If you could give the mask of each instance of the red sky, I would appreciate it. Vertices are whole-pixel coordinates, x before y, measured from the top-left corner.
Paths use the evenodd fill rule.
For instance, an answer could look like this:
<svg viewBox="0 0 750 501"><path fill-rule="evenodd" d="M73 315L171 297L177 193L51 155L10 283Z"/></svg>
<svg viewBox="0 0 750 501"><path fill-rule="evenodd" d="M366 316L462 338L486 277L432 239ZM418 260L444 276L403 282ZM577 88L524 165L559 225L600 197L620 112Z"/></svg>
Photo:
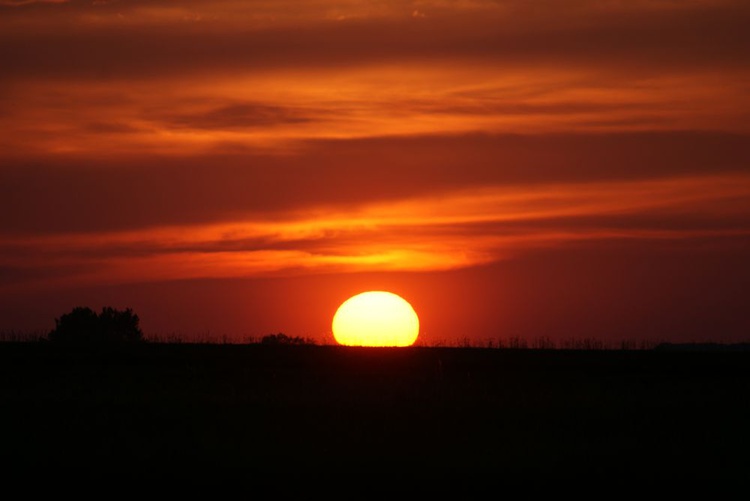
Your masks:
<svg viewBox="0 0 750 501"><path fill-rule="evenodd" d="M419 341L425 344L524 338L678 341L750 341L750 45L750 4L743 0L520 1L186 0L0 1L0 330L49 331L56 317L76 306L134 308L147 335L237 340L279 332L331 342L330 321L338 305L355 292L389 289L411 301L423 323Z"/></svg>

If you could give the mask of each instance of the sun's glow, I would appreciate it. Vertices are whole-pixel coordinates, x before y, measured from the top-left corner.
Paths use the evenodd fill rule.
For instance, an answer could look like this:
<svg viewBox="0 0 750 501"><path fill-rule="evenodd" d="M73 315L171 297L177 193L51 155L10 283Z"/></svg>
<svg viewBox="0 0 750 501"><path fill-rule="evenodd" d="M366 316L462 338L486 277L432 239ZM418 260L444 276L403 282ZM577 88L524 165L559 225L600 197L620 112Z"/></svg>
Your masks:
<svg viewBox="0 0 750 501"><path fill-rule="evenodd" d="M334 337L339 344L350 346L397 347L410 346L416 341L419 331L419 319L413 307L401 297L390 292L382 291L370 291L355 295L341 304L333 318L332 328Z"/></svg>

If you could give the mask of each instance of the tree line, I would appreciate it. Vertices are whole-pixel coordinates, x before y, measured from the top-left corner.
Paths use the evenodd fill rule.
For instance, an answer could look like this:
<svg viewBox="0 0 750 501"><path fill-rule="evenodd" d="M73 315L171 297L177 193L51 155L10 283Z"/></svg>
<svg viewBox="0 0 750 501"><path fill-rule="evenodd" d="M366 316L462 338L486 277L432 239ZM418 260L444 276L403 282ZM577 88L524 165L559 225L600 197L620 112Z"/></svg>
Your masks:
<svg viewBox="0 0 750 501"><path fill-rule="evenodd" d="M140 317L129 308L121 310L106 305L99 313L88 307L77 307L55 319L55 328L49 332L47 339L53 343L72 345L108 345L141 343L145 341L144 334L140 327ZM264 335L259 342L264 345L306 345L315 344L314 340L297 336L289 336L283 333Z"/></svg>

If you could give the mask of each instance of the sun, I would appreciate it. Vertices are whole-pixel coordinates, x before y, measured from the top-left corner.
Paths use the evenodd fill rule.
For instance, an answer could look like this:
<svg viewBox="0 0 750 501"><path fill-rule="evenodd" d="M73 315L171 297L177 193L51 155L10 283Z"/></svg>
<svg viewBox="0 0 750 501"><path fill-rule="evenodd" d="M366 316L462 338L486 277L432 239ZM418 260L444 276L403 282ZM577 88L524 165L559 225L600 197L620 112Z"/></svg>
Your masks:
<svg viewBox="0 0 750 501"><path fill-rule="evenodd" d="M343 302L333 317L332 328L335 340L340 344L350 346L395 347L411 346L416 341L419 331L419 319L413 307L401 297L393 293L385 291L368 291L356 295Z"/></svg>

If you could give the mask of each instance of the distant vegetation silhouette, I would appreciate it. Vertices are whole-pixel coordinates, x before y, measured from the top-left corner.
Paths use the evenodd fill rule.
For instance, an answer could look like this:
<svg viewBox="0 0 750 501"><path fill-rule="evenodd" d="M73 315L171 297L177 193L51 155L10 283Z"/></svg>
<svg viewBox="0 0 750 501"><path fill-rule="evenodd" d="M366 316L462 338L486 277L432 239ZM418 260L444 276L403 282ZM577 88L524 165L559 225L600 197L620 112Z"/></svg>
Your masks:
<svg viewBox="0 0 750 501"><path fill-rule="evenodd" d="M48 339L53 342L64 344L99 345L107 345L142 342L144 337L139 325L139 317L129 308L121 310L110 307L104 307L99 315L89 307L76 307L71 312L64 314L59 318L55 319L56 327L49 334Z"/></svg>
<svg viewBox="0 0 750 501"><path fill-rule="evenodd" d="M282 333L272 334L264 336L261 340L261 344L266 345L303 345L316 344L313 340L297 336L293 337L287 335Z"/></svg>

